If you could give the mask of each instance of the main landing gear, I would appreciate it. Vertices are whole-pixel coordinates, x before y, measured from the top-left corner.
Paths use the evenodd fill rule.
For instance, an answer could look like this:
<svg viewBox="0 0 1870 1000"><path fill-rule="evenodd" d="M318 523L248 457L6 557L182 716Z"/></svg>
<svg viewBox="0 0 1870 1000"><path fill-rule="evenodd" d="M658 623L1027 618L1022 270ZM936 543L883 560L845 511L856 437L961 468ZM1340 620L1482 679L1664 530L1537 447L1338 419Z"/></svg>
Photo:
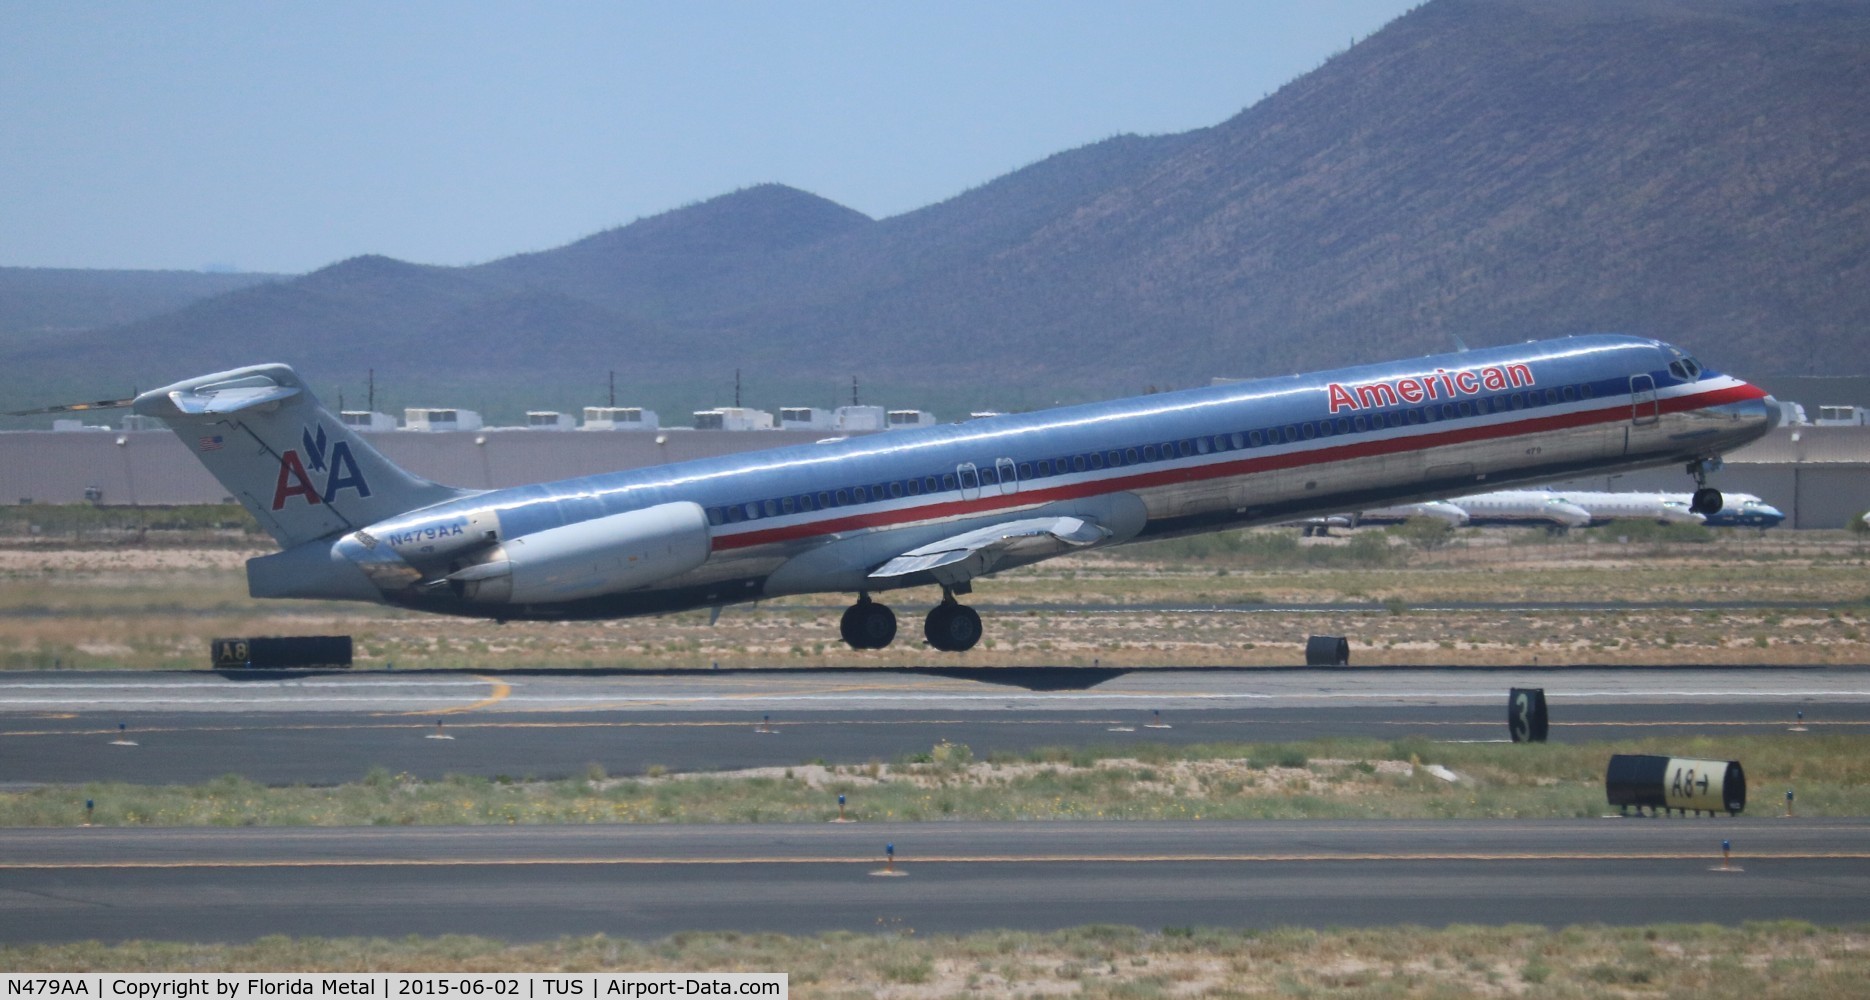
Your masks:
<svg viewBox="0 0 1870 1000"><path fill-rule="evenodd" d="M840 624L841 637L854 649L882 649L893 643L897 630L896 614L888 607L872 601L867 594L860 594L857 602L843 614Z"/></svg>
<svg viewBox="0 0 1870 1000"><path fill-rule="evenodd" d="M944 587L943 601L929 612L925 621L925 637L930 646L945 652L963 652L973 647L981 638L983 629L979 614L972 609L956 602L951 591Z"/></svg>
<svg viewBox="0 0 1870 1000"><path fill-rule="evenodd" d="M952 591L944 586L942 602L930 611L925 620L924 636L930 646L943 652L963 652L975 646L982 636L983 628L978 613L956 601ZM839 630L844 641L854 649L882 649L893 643L897 630L897 618L889 607L871 600L867 594L860 594L858 601L843 614Z"/></svg>
<svg viewBox="0 0 1870 1000"><path fill-rule="evenodd" d="M1720 491L1707 485L1707 475L1720 467L1722 461L1718 458L1696 460L1687 464L1686 471L1696 480L1697 488L1691 496L1690 511L1711 517L1723 508L1723 498Z"/></svg>

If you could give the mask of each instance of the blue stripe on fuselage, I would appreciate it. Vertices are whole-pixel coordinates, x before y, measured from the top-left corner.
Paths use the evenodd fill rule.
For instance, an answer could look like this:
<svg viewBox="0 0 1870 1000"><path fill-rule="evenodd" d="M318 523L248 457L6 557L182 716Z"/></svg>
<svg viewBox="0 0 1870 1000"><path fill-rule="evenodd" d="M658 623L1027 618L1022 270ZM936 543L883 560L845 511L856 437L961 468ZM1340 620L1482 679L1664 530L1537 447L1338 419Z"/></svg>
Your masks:
<svg viewBox="0 0 1870 1000"><path fill-rule="evenodd" d="M1138 462L1124 472L1145 473L1223 459L1219 453L1180 455L1183 443L1240 433L1250 446L1223 452L1227 459L1301 451L1363 439L1430 433L1440 429L1441 419L1407 422L1410 411L1468 404L1470 423L1505 422L1584 405L1587 396L1607 402L1629 395L1629 373L1648 371L1660 392L1682 382L1669 374L1665 353L1655 340L1597 335L1197 389L862 437L845 441L768 450L493 491L393 520L447 518L472 509L498 509L503 535L513 537L579 520L686 499L717 513L738 504L744 519L715 527L724 538L752 530L847 517L860 512L951 501L960 493L940 481L964 461L989 470L1002 457L1033 467L1021 490L1075 482L1109 471L1071 469L1073 459L1136 448ZM1382 383L1510 364L1528 365L1535 385L1512 392L1465 394L1383 409L1328 412L1326 386ZM887 497L891 485L934 476L938 482L934 495ZM1294 441L1250 443L1252 433L1298 431ZM851 492L884 484L886 499L857 502ZM780 506L790 497L795 511L771 519L764 511L768 500ZM1537 393L1531 406L1499 406L1515 393ZM1063 458L1069 471L1038 475L1038 465ZM848 501L829 510L816 509L819 493L835 501L840 489ZM798 498L808 496L815 510L798 511ZM1172 459L1161 456L1165 442L1178 452ZM743 516L748 503L759 504L752 519ZM1319 434L1320 421L1330 419L1330 434ZM1543 397L1547 389L1560 394L1549 404ZM1139 461L1154 448L1154 461ZM1336 433L1341 420L1349 433Z"/></svg>

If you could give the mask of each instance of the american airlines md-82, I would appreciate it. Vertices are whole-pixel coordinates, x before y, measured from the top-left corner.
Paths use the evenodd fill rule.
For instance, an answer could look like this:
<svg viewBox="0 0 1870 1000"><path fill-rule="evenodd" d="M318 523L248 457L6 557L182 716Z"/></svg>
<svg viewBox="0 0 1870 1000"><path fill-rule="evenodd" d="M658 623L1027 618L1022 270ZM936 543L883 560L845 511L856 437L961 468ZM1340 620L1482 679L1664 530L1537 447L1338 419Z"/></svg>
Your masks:
<svg viewBox="0 0 1870 1000"><path fill-rule="evenodd" d="M612 618L726 605L797 593L855 593L840 630L853 648L884 648L896 637L896 615L871 595L899 588L940 586L943 599L926 617L925 637L936 650L967 651L982 635L979 614L957 601L977 578L1075 550L1438 497L1586 472L1683 462L1698 484L1696 509L1718 510L1721 496L1704 481L1723 453L1764 435L1779 412L1759 387L1703 368L1682 350L1648 338L1591 335L1098 403L482 492L437 485L400 469L330 415L292 368L272 363L193 378L136 396L134 412L163 419L284 549L247 563L253 597L367 600L425 611L503 619Z"/></svg>

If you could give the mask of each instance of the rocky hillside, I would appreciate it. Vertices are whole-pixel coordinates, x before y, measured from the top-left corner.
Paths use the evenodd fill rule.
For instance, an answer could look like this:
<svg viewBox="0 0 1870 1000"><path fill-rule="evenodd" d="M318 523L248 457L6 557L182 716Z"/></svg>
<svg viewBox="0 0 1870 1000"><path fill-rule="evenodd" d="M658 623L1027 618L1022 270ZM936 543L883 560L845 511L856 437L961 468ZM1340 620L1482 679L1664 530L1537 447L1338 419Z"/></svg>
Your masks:
<svg viewBox="0 0 1870 1000"><path fill-rule="evenodd" d="M1574 332L1613 330L1666 337L1736 372L1796 374L1870 371L1870 22L1870 4L1729 0L1433 0L1224 123L1183 135L1117 138L1060 154L934 206L876 221L813 195L775 185L743 190L545 251L469 268L433 268L360 257L297 279L229 292L162 316L0 354L8 399L20 392L20 372L149 382L262 358L293 361L319 380L356 380L370 367L382 378L540 387L614 367L642 385L746 370L770 381L864 377L991 406L1036 383L1065 398L1402 356Z"/></svg>

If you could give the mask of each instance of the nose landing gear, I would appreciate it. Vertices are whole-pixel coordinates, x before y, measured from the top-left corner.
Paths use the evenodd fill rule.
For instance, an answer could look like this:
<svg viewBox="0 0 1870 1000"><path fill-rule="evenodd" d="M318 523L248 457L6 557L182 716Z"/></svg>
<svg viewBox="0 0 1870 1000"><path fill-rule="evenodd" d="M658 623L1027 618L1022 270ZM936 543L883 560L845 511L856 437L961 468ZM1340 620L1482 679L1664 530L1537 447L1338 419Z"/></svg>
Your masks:
<svg viewBox="0 0 1870 1000"><path fill-rule="evenodd" d="M979 615L974 610L955 601L952 593L945 587L942 602L930 611L925 620L925 637L930 646L944 652L963 652L973 647L981 638L983 630Z"/></svg>
<svg viewBox="0 0 1870 1000"><path fill-rule="evenodd" d="M1695 479L1697 487L1691 498L1690 510L1708 517L1722 511L1724 501L1720 490L1707 486L1707 478L1709 473L1721 467L1721 461L1718 457L1690 462L1685 469Z"/></svg>

